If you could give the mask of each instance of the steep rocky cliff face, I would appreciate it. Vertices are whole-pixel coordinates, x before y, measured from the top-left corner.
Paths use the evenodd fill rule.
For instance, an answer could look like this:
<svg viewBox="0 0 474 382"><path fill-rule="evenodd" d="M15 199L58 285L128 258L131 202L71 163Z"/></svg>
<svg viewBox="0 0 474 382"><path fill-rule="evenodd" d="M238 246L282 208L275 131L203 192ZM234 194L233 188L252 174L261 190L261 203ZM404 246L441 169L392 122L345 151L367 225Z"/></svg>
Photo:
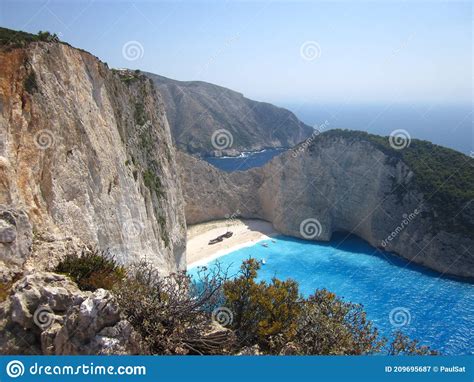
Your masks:
<svg viewBox="0 0 474 382"><path fill-rule="evenodd" d="M185 225L181 187L175 168L175 154L163 105L150 80L135 72L109 70L107 65L88 53L57 42L29 42L26 47L0 48L0 261L3 277L8 279L6 268L43 268L54 263L56 257L83 244L96 246L101 250L109 249L121 262L128 263L144 257L165 272L170 272L185 266Z"/></svg>
<svg viewBox="0 0 474 382"><path fill-rule="evenodd" d="M441 205L432 202L441 191L434 187L430 195L419 186L419 174L414 172L394 150L389 150L362 136L330 132L310 140L294 149L276 157L264 167L242 172L224 173L203 161L185 154L180 154L186 203L185 211L188 224L235 216L263 219L272 222L275 228L283 234L314 240L328 241L334 231L350 232L366 240L373 246L394 252L405 258L443 273L474 278L474 243L472 221L472 198L459 202L459 208L452 208L451 216L447 216ZM462 157L459 166L464 165L472 180L473 168L472 159L459 153ZM458 181L468 184L454 172L449 180L453 184Z"/></svg>
<svg viewBox="0 0 474 382"><path fill-rule="evenodd" d="M291 147L304 140L312 134L313 129L300 121L291 111L263 102L258 102L245 98L242 94L223 87L200 81L177 81L153 74L146 73L152 79L163 97L167 114L175 144L183 151L204 156L211 155L237 155L243 151L255 151L272 147Z"/></svg>

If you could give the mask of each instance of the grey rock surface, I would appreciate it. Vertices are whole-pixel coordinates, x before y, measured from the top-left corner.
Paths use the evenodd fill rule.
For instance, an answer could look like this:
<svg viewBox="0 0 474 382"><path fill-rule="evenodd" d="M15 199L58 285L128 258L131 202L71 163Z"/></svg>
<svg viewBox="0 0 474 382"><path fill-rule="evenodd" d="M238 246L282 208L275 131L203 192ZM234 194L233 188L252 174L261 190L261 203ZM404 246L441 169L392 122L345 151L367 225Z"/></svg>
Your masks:
<svg viewBox="0 0 474 382"><path fill-rule="evenodd" d="M14 274L20 271L28 257L30 256L32 248L32 227L25 211L7 207L4 205L0 205L0 282L5 282L10 280Z"/></svg>

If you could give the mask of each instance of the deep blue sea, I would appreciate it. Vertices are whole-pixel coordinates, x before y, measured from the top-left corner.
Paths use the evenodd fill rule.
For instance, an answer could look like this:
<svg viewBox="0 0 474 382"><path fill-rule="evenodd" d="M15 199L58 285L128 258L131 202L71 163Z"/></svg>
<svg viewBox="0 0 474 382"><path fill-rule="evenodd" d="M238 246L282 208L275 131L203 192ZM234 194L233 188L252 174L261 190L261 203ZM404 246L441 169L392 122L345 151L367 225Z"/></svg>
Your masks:
<svg viewBox="0 0 474 382"><path fill-rule="evenodd" d="M243 171L255 167L261 167L275 156L279 154L285 150L280 148L278 149L271 149L265 150L258 152L249 153L245 153L241 156L237 157L209 157L203 158L208 162L218 168L227 172L239 171Z"/></svg>
<svg viewBox="0 0 474 382"><path fill-rule="evenodd" d="M474 354L474 285L460 280L443 277L422 267L410 264L398 257L375 249L364 241L354 236L336 234L330 243L317 243L280 236L272 240L265 240L251 247L244 248L217 259L225 268L229 267L229 275L235 275L242 261L248 258L265 259L266 263L260 271L259 278L268 281L275 276L281 279L292 278L300 284L300 292L306 297L318 289L326 288L348 301L362 304L369 317L379 329L382 335L389 337L397 329L446 355ZM198 269L192 268L189 273L194 274ZM269 247L263 247L261 243L267 243Z"/></svg>
<svg viewBox="0 0 474 382"><path fill-rule="evenodd" d="M406 103L381 103L377 104L335 103L310 103L289 103L278 105L287 108L296 114L299 119L311 126L315 127L320 126L327 120L329 124L325 129L346 129L366 131L370 133L387 136L395 129L404 129L409 133L410 137L424 140L462 152L469 155L474 149L473 109L472 104Z"/></svg>
<svg viewBox="0 0 474 382"><path fill-rule="evenodd" d="M292 111L304 122L311 126L318 128L324 125L323 131L334 129L345 129L365 131L383 136L387 136L396 129L406 130L411 138L426 140L439 145L454 149L468 155L474 154L474 137L472 105L404 104L376 104L366 105L344 104L295 104L281 104ZM245 170L262 166L275 156L281 153L283 149L269 150L261 152L244 154L244 156L232 158L205 158L208 162L220 169L228 172Z"/></svg>

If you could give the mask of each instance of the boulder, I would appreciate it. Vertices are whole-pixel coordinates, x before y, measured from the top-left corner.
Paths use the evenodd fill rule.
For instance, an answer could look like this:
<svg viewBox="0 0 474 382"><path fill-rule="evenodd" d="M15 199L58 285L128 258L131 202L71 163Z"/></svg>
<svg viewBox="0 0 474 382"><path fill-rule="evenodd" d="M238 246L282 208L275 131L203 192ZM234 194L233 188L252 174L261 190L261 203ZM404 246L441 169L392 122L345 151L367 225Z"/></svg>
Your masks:
<svg viewBox="0 0 474 382"><path fill-rule="evenodd" d="M91 292L85 292L78 289L77 285L65 276L47 272L37 272L25 276L13 285L10 297L0 307L0 348L4 353L25 354L69 355L84 354L134 354L140 351L140 338L128 321L122 319L117 301L111 292L101 289Z"/></svg>
<svg viewBox="0 0 474 382"><path fill-rule="evenodd" d="M32 227L25 211L11 207L0 205L0 282L6 282L11 280L14 274L19 272L31 252L32 242Z"/></svg>
<svg viewBox="0 0 474 382"><path fill-rule="evenodd" d="M263 355L263 354L258 344L255 345L246 347L244 347L235 355L241 355L246 356L253 355L251 356L259 355Z"/></svg>

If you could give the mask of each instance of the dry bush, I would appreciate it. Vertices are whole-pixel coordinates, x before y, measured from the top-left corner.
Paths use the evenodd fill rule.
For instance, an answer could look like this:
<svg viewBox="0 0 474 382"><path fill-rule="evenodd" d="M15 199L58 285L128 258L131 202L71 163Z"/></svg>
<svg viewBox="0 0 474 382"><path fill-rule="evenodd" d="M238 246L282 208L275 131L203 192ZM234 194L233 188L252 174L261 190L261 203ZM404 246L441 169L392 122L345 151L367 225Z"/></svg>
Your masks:
<svg viewBox="0 0 474 382"><path fill-rule="evenodd" d="M11 292L13 284L17 281L22 277L22 273L17 273L19 274L15 274L13 278L9 281L4 282L0 282L0 303L6 300L9 296Z"/></svg>
<svg viewBox="0 0 474 382"><path fill-rule="evenodd" d="M125 317L141 335L150 354L224 354L229 352L233 345L234 337L232 332L223 328L215 331L211 318L211 309L219 304L221 299L220 290L225 278L219 270L208 273L200 273L200 279L194 283L186 272L180 272L163 277L150 264L143 262L131 267L128 277L117 286L114 291Z"/></svg>
<svg viewBox="0 0 474 382"><path fill-rule="evenodd" d="M388 355L436 355L440 354L436 351L432 350L427 346L420 346L418 340L411 340L405 335L399 331L397 331L392 342L389 346L387 351Z"/></svg>

